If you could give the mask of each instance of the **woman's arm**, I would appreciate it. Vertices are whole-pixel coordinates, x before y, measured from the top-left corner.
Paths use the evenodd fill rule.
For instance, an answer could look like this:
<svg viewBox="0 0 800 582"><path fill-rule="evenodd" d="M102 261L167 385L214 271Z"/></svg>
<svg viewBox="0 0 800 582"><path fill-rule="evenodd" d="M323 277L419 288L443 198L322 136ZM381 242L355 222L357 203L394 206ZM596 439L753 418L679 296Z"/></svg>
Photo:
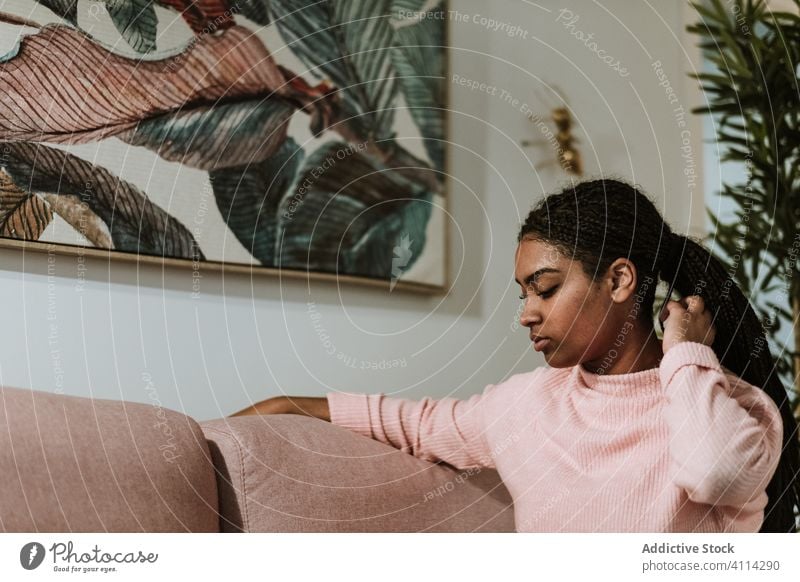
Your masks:
<svg viewBox="0 0 800 582"><path fill-rule="evenodd" d="M327 421L331 421L327 398L323 397L306 397L278 396L259 402L232 415L232 417L250 415L281 414L299 414L317 418Z"/></svg>
<svg viewBox="0 0 800 582"><path fill-rule="evenodd" d="M736 391L732 387L712 347L715 336L712 316L701 296L693 294L678 301L669 301L659 318L666 317L663 344L664 354L660 366L660 379L667 401L663 415L670 431L669 449L675 483L686 490L691 501L713 505L741 507L763 493L777 468L782 448L783 425L778 407L764 391L735 377Z"/></svg>
<svg viewBox="0 0 800 582"><path fill-rule="evenodd" d="M230 416L278 414L300 414L328 421L362 435L382 442L431 462L444 461L459 469L471 467L496 468L486 440L479 406L488 390L495 385L488 385L483 395L475 395L466 401L449 398L438 400L427 398L417 401L387 397L382 394L329 393L326 397L300 397L280 396L261 401Z"/></svg>
<svg viewBox="0 0 800 582"><path fill-rule="evenodd" d="M333 392L327 394L331 422L362 435L390 445L424 460L432 462L443 461L458 469L477 467L497 468L486 437L485 409L492 391L497 385L489 384L482 394L476 394L466 400L451 398L434 399L427 397L417 401L413 400L387 397L383 394L361 394Z"/></svg>
<svg viewBox="0 0 800 582"><path fill-rule="evenodd" d="M772 400L761 389L739 380L734 391L712 348L697 342L683 342L674 346L665 354L660 367L661 380L667 401L664 411L664 418L670 429L669 449L675 483L686 490L693 501L713 505L742 506L765 490L777 467L781 452L783 428L779 410Z"/></svg>

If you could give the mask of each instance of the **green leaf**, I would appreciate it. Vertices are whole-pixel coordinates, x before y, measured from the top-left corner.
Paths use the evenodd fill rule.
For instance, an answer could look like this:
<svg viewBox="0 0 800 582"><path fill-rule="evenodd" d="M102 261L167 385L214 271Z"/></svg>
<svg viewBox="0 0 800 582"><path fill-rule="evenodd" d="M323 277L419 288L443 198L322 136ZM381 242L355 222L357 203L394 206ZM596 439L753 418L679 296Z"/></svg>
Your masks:
<svg viewBox="0 0 800 582"><path fill-rule="evenodd" d="M35 0L40 4L46 7L59 16L63 18L72 24L77 26L77 14L78 0Z"/></svg>
<svg viewBox="0 0 800 582"><path fill-rule="evenodd" d="M426 229L431 213L432 193L407 180L397 171L389 169L351 146L338 142L329 142L318 149L306 160L295 190L287 194L280 208L281 231L279 253L280 267L373 277L395 280L411 267L424 250Z"/></svg>
<svg viewBox="0 0 800 582"><path fill-rule="evenodd" d="M271 267L276 265L276 245L279 222L277 211L282 197L293 185L297 171L304 158L304 151L289 137L274 155L268 159L244 166L228 168L211 172L210 177L217 205L226 224L241 243L262 265Z"/></svg>
<svg viewBox="0 0 800 582"><path fill-rule="evenodd" d="M712 24L728 26L729 22L726 11L720 11L717 5L707 7L705 3L697 2L691 2L692 7L702 16L702 22L693 26L698 27L703 27Z"/></svg>
<svg viewBox="0 0 800 582"><path fill-rule="evenodd" d="M767 273L763 277L761 281L760 286L762 290L766 290L771 282L775 276L779 274L783 269L781 261L778 261L773 264L768 266Z"/></svg>
<svg viewBox="0 0 800 582"><path fill-rule="evenodd" d="M121 139L133 145L142 146L154 151L165 159L208 171L240 166L245 162L253 163L267 159L276 153L286 138L288 126L295 109L288 101L278 97L272 97L261 100L227 103L193 109L180 109L173 113L143 120L132 130L119 135Z"/></svg>
<svg viewBox="0 0 800 582"><path fill-rule="evenodd" d="M692 74L693 77L703 81L708 81L714 84L715 87L720 88L725 88L729 90L736 89L731 85L736 79L731 75L723 75L712 73L698 73L696 74Z"/></svg>
<svg viewBox="0 0 800 582"><path fill-rule="evenodd" d="M157 28L158 22L153 0L102 0L110 18L126 42L135 50L141 53L148 53L156 50ZM78 0L35 0L40 4L48 8L74 26L78 26Z"/></svg>
<svg viewBox="0 0 800 582"><path fill-rule="evenodd" d="M361 137L378 141L391 138L394 115L394 102L398 90L391 59L394 34L389 22L388 0L292 0L270 0L270 10L278 30L290 49L309 69L312 74L321 79L329 78L340 91L344 109L348 124L355 126Z"/></svg>
<svg viewBox="0 0 800 582"><path fill-rule="evenodd" d="M396 283L415 263L425 248L427 241L427 226L432 213L432 195L428 192L413 200L389 204L395 211L384 215L380 220L373 222L361 236L359 241L343 252L343 262L345 273L374 277L385 277L388 271L392 283L391 290ZM388 249L392 250L390 255Z"/></svg>
<svg viewBox="0 0 800 582"><path fill-rule="evenodd" d="M742 111L740 105L734 102L725 102L721 103L713 102L707 106L703 106L692 108L691 111L694 114L722 114L722 113L735 116L740 116Z"/></svg>
<svg viewBox="0 0 800 582"><path fill-rule="evenodd" d="M782 317L787 319L792 320L792 315L785 305L780 305L776 303L771 301L767 301L766 303L769 308L774 310Z"/></svg>
<svg viewBox="0 0 800 582"><path fill-rule="evenodd" d="M135 51L142 53L150 53L156 49L158 21L154 5L151 0L104 0L110 17L124 39Z"/></svg>
<svg viewBox="0 0 800 582"><path fill-rule="evenodd" d="M752 141L746 136L739 136L723 131L718 131L717 135L720 142L725 143L725 142L730 143L748 148L752 147Z"/></svg>
<svg viewBox="0 0 800 582"><path fill-rule="evenodd" d="M392 23L395 33L395 45L392 50L392 57L410 113L424 139L425 148L434 167L443 173L445 161L444 132L445 93L444 78L444 18L426 17L410 23L403 15L420 13L425 4L425 0L393 0L391 8L393 16ZM439 4L428 12L435 14L446 15L443 5Z"/></svg>

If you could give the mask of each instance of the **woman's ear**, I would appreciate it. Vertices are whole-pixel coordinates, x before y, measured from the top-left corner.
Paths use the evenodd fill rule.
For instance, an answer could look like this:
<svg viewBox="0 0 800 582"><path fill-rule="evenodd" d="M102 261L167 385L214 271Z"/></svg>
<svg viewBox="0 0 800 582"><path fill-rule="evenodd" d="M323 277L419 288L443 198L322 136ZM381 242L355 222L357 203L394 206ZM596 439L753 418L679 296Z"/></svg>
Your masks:
<svg viewBox="0 0 800 582"><path fill-rule="evenodd" d="M610 266L608 272L608 278L611 288L610 292L612 300L617 303L623 303L633 296L636 290L638 277L635 265L629 259L617 258Z"/></svg>

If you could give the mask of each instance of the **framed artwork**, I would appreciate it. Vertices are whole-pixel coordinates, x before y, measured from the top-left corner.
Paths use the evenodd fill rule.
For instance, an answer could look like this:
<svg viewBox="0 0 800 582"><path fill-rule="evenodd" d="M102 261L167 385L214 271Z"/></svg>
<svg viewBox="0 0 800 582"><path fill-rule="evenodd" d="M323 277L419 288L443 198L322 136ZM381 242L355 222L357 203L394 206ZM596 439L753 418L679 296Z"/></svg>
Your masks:
<svg viewBox="0 0 800 582"><path fill-rule="evenodd" d="M446 4L415 0L0 0L0 246L99 255L117 259L163 263L197 270L206 268L342 280L437 293L447 286L446 73Z"/></svg>

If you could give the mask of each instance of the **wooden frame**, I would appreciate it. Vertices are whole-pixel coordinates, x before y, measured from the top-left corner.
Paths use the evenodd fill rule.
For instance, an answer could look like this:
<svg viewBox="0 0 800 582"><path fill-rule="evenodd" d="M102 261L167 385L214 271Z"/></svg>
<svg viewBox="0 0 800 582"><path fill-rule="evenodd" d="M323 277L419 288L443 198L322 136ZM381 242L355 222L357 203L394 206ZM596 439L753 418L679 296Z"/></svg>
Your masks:
<svg viewBox="0 0 800 582"><path fill-rule="evenodd" d="M43 240L27 240L23 238L9 238L5 232L0 238L0 247L36 252L54 252L61 255L74 256L85 256L140 264L159 265L190 270L200 272L244 273L259 275L342 282L369 286L391 290L395 289L430 294L441 294L447 291L449 283L450 255L449 251L450 227L448 218L450 189L448 149L442 146L443 154L440 172L443 176L440 193L443 200L441 213L444 218L440 233L443 256L441 262L441 284L432 284L400 278L394 281L344 272L329 272L282 267L282 268L220 260L191 258L179 258L162 254L148 254ZM449 35L447 13L447 2L443 1L437 8L444 11L445 18L441 20L443 42L440 48L444 56L442 60L442 96L441 121L443 129L443 143L447 143L449 120L446 113L449 100L449 67L447 46ZM0 147L12 142L25 140L24 136L8 136L7 127L0 126ZM306 83L302 90L313 93L314 103L323 102L325 97L320 87L311 87ZM235 21L220 27L218 17L213 21L219 29L235 25ZM287 83L302 83L302 78L297 77L288 79ZM198 32L199 23L194 23L193 28L196 33L209 32L206 28ZM159 4L175 4L174 0L165 0ZM24 57L26 46L15 57ZM31 185L30 197L36 195ZM6 18L5 22L15 22L11 18ZM19 19L14 24L21 24L23 20ZM30 26L36 23L27 22ZM48 130L44 127L43 134ZM218 34L209 37L222 36Z"/></svg>

